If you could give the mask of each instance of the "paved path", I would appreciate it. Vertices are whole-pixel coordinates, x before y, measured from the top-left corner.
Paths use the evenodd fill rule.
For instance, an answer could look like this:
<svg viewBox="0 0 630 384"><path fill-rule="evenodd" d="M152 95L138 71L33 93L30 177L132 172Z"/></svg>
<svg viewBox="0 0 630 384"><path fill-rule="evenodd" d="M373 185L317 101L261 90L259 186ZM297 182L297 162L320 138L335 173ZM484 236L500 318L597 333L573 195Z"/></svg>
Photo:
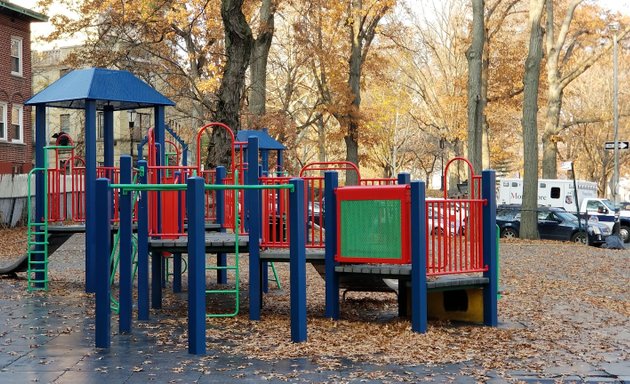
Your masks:
<svg viewBox="0 0 630 384"><path fill-rule="evenodd" d="M29 294L23 291L24 281L4 277L0 281L0 383L27 383L31 382L54 383L145 383L149 382L170 383L223 383L230 382L255 383L268 382L272 383L291 382L377 383L416 382L428 381L435 382L474 383L481 381L492 383L518 382L535 383L573 382L586 383L604 382L609 383L630 383L630 363L625 362L603 365L599 367L581 366L560 367L543 377L524 371L504 372L500 375L495 372L485 372L482 379L467 375L479 369L466 363L459 364L402 366L397 364L379 365L344 361L340 368L317 364L310 359L292 359L269 362L245 356L229 355L210 349L205 357L190 356L183 348L175 348L158 339L150 331L166 320L158 315L142 326L135 326L132 335L112 335L112 347L108 350L94 349L93 297L82 293L83 249L82 239L69 242L55 257L56 265L62 264L70 271L76 271L76 281L58 281L53 283L62 288L50 293ZM185 339L185 329L175 326L170 336L174 340ZM117 328L117 320L112 320L113 333Z"/></svg>

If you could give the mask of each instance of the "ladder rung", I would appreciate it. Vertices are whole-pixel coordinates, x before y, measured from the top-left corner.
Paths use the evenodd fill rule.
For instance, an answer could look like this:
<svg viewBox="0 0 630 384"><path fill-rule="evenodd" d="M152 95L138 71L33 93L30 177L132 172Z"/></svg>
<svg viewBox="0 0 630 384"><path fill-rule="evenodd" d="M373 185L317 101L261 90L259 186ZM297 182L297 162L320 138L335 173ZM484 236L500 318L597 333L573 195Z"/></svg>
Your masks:
<svg viewBox="0 0 630 384"><path fill-rule="evenodd" d="M30 241L32 242L27 242L31 245L46 245L49 243L46 241Z"/></svg>
<svg viewBox="0 0 630 384"><path fill-rule="evenodd" d="M225 289L227 290L206 290L205 293L208 294L234 294L238 293L238 290L234 289L233 290L229 290Z"/></svg>
<svg viewBox="0 0 630 384"><path fill-rule="evenodd" d="M31 285L36 284L44 284L48 283L48 280L47 279L41 280L35 280L33 279L30 281Z"/></svg>
<svg viewBox="0 0 630 384"><path fill-rule="evenodd" d="M206 270L235 270L239 267L237 266L206 266Z"/></svg>

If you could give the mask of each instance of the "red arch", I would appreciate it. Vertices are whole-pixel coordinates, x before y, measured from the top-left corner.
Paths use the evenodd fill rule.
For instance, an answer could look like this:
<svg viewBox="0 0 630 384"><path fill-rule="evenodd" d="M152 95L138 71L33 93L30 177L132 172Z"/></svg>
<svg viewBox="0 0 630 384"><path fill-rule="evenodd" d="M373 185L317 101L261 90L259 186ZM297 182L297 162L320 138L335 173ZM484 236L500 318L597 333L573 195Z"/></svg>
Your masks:
<svg viewBox="0 0 630 384"><path fill-rule="evenodd" d="M235 136L232 130L225 124L217 122L211 122L201 127L198 132L196 137L196 141L197 167L199 173L202 169L201 162L201 136L208 128L213 127L221 127L225 129L229 134L232 143L231 148L231 163L230 167L233 172L235 165Z"/></svg>

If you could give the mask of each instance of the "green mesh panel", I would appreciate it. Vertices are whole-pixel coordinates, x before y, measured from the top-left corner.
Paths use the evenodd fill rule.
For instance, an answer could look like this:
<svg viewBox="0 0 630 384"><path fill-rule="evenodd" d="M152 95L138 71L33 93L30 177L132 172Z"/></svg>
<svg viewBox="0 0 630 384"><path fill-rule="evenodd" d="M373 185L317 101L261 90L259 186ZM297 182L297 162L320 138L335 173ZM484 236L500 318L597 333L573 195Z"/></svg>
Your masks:
<svg viewBox="0 0 630 384"><path fill-rule="evenodd" d="M402 251L401 236L401 204L399 200L343 200L341 204L340 216L341 220L340 230L341 242L341 256L351 258L375 258L400 259Z"/></svg>

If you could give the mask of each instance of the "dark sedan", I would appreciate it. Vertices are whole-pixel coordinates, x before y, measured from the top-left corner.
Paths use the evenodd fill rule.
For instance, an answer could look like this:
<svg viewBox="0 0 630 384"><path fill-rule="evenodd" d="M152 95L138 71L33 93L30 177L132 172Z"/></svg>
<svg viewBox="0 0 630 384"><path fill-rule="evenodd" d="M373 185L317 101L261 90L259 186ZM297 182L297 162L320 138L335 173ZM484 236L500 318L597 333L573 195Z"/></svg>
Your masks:
<svg viewBox="0 0 630 384"><path fill-rule="evenodd" d="M546 239L577 242L598 246L605 243L606 237L610 235L610 229L604 225L592 222L587 223L584 219L579 223L575 215L567 212L564 209L551 207L538 207L537 210L539 238ZM521 205L501 205L497 207L496 223L499 227L501 238L515 238L519 237L520 229Z"/></svg>

